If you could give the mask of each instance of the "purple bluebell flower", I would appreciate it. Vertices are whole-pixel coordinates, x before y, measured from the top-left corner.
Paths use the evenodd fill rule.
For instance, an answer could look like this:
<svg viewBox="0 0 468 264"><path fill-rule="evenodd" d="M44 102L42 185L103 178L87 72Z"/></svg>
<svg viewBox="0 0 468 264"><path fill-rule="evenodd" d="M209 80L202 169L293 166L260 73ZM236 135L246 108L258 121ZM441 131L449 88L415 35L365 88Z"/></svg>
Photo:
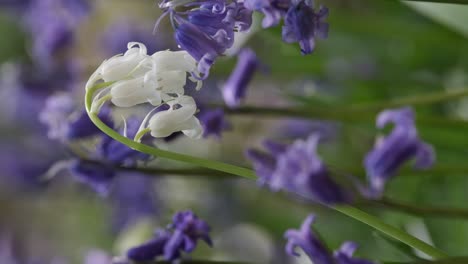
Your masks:
<svg viewBox="0 0 468 264"><path fill-rule="evenodd" d="M299 230L290 229L285 232L285 237L288 241L286 247L286 251L289 255L296 256L300 256L295 250L296 246L297 247L301 248L308 256L314 264L335 264L334 260L331 254L325 245L314 232L311 226L314 222L315 216L311 213L304 221L301 226Z"/></svg>
<svg viewBox="0 0 468 264"><path fill-rule="evenodd" d="M259 62L254 52L250 49L244 49L239 52L237 65L226 82L223 88L223 97L226 104L230 107L236 107L240 105L241 101L246 95L247 87L252 78L256 71L259 65Z"/></svg>
<svg viewBox="0 0 468 264"><path fill-rule="evenodd" d="M282 31L283 40L288 43L299 42L302 54L309 54L314 50L316 37L324 39L328 34L328 24L324 22L324 21L328 15L328 8L321 6L317 12L314 11L312 0L294 0L293 3L286 14L284 20L284 25Z"/></svg>
<svg viewBox="0 0 468 264"><path fill-rule="evenodd" d="M433 148L428 144L423 142L419 137L414 122L414 111L409 107L404 107L398 109L386 110L380 113L377 118L377 127L382 128L389 123L393 123L394 127L392 131L388 136L378 139L374 149L369 152L366 156L364 162L370 187L370 196L377 197L381 195L386 182L397 173L400 167L406 162L415 158L414 168L419 169L425 169L430 167L434 163L435 155Z"/></svg>
<svg viewBox="0 0 468 264"><path fill-rule="evenodd" d="M336 261L336 264L374 264L374 262L365 259L357 258L353 258L353 255L356 250L358 246L355 242L349 241L345 241L339 249L334 252L334 257Z"/></svg>
<svg viewBox="0 0 468 264"><path fill-rule="evenodd" d="M147 48L148 53L152 54L162 49L162 35L158 35L158 38L156 38L151 34L152 30L151 28L143 27L139 24L131 20L127 19L121 19L108 26L102 36L102 47L103 53L110 56L116 54L125 53L127 50L127 46L129 42L136 42L143 43Z"/></svg>
<svg viewBox="0 0 468 264"><path fill-rule="evenodd" d="M191 211L182 211L175 214L173 218L173 223L165 230L158 230L156 233L154 238L140 246L134 247L127 251L128 258L135 261L152 261L162 257L167 261L175 261L181 258L183 252L190 253L195 249L198 240L201 239L211 246L212 244L211 239L209 235L210 229L207 223L199 218Z"/></svg>
<svg viewBox="0 0 468 264"><path fill-rule="evenodd" d="M252 22L252 12L244 7L242 3L236 1L229 4L217 1L193 2L179 2L175 1L163 1L159 6L165 10L165 14L169 13L175 30L175 39L179 47L187 51L198 63L198 71L202 74L196 78L205 79L208 75L210 67L218 56L223 55L224 52L234 44L234 31L244 31L249 29ZM182 12L175 11L178 6L183 6L186 10Z"/></svg>
<svg viewBox="0 0 468 264"><path fill-rule="evenodd" d="M215 109L202 109L198 115L198 117L203 127L204 132L203 137L208 137L212 135L219 139L221 137L221 133L226 130L230 128L230 124L225 118L224 111L220 108Z"/></svg>
<svg viewBox="0 0 468 264"><path fill-rule="evenodd" d="M313 133L306 141L302 140L296 140L292 145L285 147L281 145L269 143L265 145L268 149L268 153L264 153L254 150L249 150L246 155L253 161L255 170L259 178L258 182L262 185L268 185L274 192L282 189L298 195L305 199L327 204L346 203L351 202L352 199L349 193L338 184L330 175L328 170L321 160L316 152L319 137Z"/></svg>

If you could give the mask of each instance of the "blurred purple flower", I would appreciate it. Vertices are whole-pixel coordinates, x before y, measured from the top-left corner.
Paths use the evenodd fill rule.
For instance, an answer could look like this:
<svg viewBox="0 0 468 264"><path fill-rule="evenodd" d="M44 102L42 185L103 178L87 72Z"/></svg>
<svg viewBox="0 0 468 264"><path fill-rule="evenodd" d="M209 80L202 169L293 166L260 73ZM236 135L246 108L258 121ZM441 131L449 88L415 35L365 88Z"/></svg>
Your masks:
<svg viewBox="0 0 468 264"><path fill-rule="evenodd" d="M381 196L386 182L397 173L400 167L409 160L415 159L415 163L414 167L417 169L425 169L430 167L434 163L435 155L433 148L429 144L425 143L419 139L414 122L414 111L409 107L387 110L380 113L377 118L377 128L384 128L389 122L395 125L392 131L388 136L378 139L374 149L369 152L365 157L364 164L370 184L369 196L376 197Z"/></svg>
<svg viewBox="0 0 468 264"><path fill-rule="evenodd" d="M191 211L182 211L175 214L173 218L173 223L169 226L167 230L160 230L155 233L155 238L139 246L130 249L127 253L128 258L135 261L152 261L162 256L167 261L174 261L179 260L183 252L187 253L191 253L196 247L198 239L201 239L211 246L212 244L211 239L209 235L210 229L207 223L199 218Z"/></svg>
<svg viewBox="0 0 468 264"><path fill-rule="evenodd" d="M201 109L198 117L203 127L204 132L203 137L208 137L212 135L217 138L221 138L221 133L226 130L230 128L230 124L225 118L224 111L220 108L215 109Z"/></svg>
<svg viewBox="0 0 468 264"><path fill-rule="evenodd" d="M227 105L232 108L236 107L240 105L241 101L246 95L247 87L252 78L256 71L259 65L259 62L254 52L250 49L244 49L240 51L238 56L238 60L237 64L235 68L232 72L229 78L224 85L223 90L223 97L226 104Z"/></svg>
<svg viewBox="0 0 468 264"><path fill-rule="evenodd" d="M283 40L288 43L299 42L301 49L301 53L305 55L310 53L314 50L315 44L315 38L318 37L323 39L327 37L328 33L328 24L324 22L325 19L328 15L328 8L321 6L318 12L314 12L312 0L294 0L285 17L284 22L283 30L282 32Z"/></svg>
<svg viewBox="0 0 468 264"><path fill-rule="evenodd" d="M48 137L51 139L57 140L64 142L71 140L81 139L102 134L102 133L92 122L84 109L76 110L76 103L71 93L59 93L49 96L46 101L44 109L39 114L39 119L42 124L46 125L48 132ZM113 128L113 121L111 115L111 109L108 107L103 107L98 116L104 123Z"/></svg>
<svg viewBox="0 0 468 264"><path fill-rule="evenodd" d="M356 243L349 241L343 243L339 250L335 250L333 256L321 239L314 231L311 226L313 224L315 217L312 213L303 222L299 230L290 229L285 232L285 237L287 240L286 251L289 255L296 256L300 255L294 250L298 247L301 248L314 264L374 264L374 262L365 259L353 258L352 256L357 247Z"/></svg>
<svg viewBox="0 0 468 264"><path fill-rule="evenodd" d="M32 127L36 128L41 126L37 113L41 112L44 108L47 97L52 93L56 91L64 91L71 90L77 82L77 77L79 73L79 69L75 63L65 63L60 67L58 67L52 71L46 72L28 65L12 64L3 65L1 71L2 71L0 83L2 95L9 98L2 108L2 112L6 116L8 120L14 120L15 124L27 127Z"/></svg>
<svg viewBox="0 0 468 264"><path fill-rule="evenodd" d="M290 229L285 232L285 237L288 241L286 247L286 251L289 255L296 256L300 256L295 250L296 246L297 247L301 248L308 256L314 264L334 264L333 258L327 248L320 240L311 228L314 221L315 217L312 213L304 221L301 226L299 230Z"/></svg>
<svg viewBox="0 0 468 264"><path fill-rule="evenodd" d="M358 246L355 242L349 241L343 243L339 250L334 251L334 257L336 261L337 264L374 264L374 262L368 260L357 258L353 258L353 255L356 250Z"/></svg>
<svg viewBox="0 0 468 264"><path fill-rule="evenodd" d="M90 11L90 6L86 0L31 0L26 13L26 25L32 36L33 43L32 46L32 53L36 63L48 69L54 65L54 56L62 50L72 44L77 26Z"/></svg>
<svg viewBox="0 0 468 264"><path fill-rule="evenodd" d="M259 184L264 185L268 185L274 192L282 189L298 195L305 199L327 204L346 203L351 202L351 198L349 193L334 181L327 169L316 152L319 137L313 133L307 140L296 140L293 144L286 147L270 142L264 146L268 149L268 153L264 153L254 150L247 150L247 157L253 161L256 173L259 177Z"/></svg>
<svg viewBox="0 0 468 264"><path fill-rule="evenodd" d="M70 172L78 181L88 185L93 189L100 195L105 196L109 193L110 186L112 181L115 177L116 173L112 166L100 163L87 161L79 159L75 159L70 163L69 168Z"/></svg>

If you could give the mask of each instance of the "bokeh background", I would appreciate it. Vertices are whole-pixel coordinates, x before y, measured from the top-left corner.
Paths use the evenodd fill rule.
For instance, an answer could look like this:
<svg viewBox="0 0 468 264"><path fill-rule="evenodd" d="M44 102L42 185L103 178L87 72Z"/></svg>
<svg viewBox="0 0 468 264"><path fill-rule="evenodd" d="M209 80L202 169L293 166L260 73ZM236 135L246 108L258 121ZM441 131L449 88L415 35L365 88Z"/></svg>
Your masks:
<svg viewBox="0 0 468 264"><path fill-rule="evenodd" d="M211 225L215 246L212 250L202 244L194 254L194 258L247 261L257 263L310 263L306 258L296 259L285 256L283 234L286 229L298 226L311 211L318 215L317 229L330 247L335 248L345 240L356 240L361 246L358 255L381 260L406 261L410 258L391 243L363 224L318 206L304 204L280 194L261 189L253 181L216 175L173 175L154 173L143 176L135 172L122 171L113 182L108 195L99 194L56 164L76 157L71 150L83 145L92 149L94 142L76 142L67 145L49 138L47 128L39 118L49 96L66 92L71 95L76 109L83 108L84 82L103 60L126 50L127 41L144 42L152 51L177 48L173 41L173 31L166 19L155 34L152 27L161 13L153 0L90 0L84 15L59 9L49 12L38 9L23 11L22 1L0 1L0 99L0 255L1 263L98 263L85 260L100 254L121 255L129 247L145 241L156 227L166 226L175 211L190 208ZM378 133L374 125L375 116L383 108L397 105L399 97L421 98L436 93L463 91L468 88L468 6L407 2L392 0L321 0L329 9L330 38L318 42L313 55L301 56L298 45L282 43L280 27L264 30L254 28L241 45L249 46L256 52L266 70L258 73L249 87L246 105L258 107L310 107L317 115L302 119L270 115L227 113L231 128L221 136L194 141L181 137L169 142L157 141L159 147L250 167L243 154L247 147L258 146L261 139L270 138L291 141L317 131L327 139L319 151L328 164L359 177L366 176L362 167L363 157L371 148ZM436 148L438 169L419 173L404 169L388 186L386 196L416 205L467 208L468 170L468 99L459 96L440 103L415 105L420 136ZM417 216L382 207L366 207L367 211L379 216L385 221L416 235L452 255L467 255L468 219L433 216ZM236 57L227 56L218 60L200 93L215 103L222 103L220 89L235 64ZM52 45L54 35L47 31L47 23L60 23L59 17L73 20L64 45L48 57L39 45ZM156 159L145 165L152 168L191 168L184 164ZM54 163L59 172L49 172Z"/></svg>

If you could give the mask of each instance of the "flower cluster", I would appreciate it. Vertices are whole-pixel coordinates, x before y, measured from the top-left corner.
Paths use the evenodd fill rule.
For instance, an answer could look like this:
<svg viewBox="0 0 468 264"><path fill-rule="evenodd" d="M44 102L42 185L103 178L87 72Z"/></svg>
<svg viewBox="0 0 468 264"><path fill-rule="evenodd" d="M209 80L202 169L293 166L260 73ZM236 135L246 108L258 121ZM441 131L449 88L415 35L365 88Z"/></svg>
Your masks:
<svg viewBox="0 0 468 264"><path fill-rule="evenodd" d="M388 180L397 173L399 168L406 162L411 159L415 159L414 167L417 169L424 169L428 168L434 163L435 155L433 148L419 139L414 122L414 113L412 109L408 107L404 107L399 109L386 110L380 113L377 118L377 128L384 128L389 122L395 125L392 132L386 137L378 139L374 149L369 152L365 158L364 165L366 169L368 178L370 185L369 195L376 198L382 194L385 184Z"/></svg>
<svg viewBox="0 0 468 264"><path fill-rule="evenodd" d="M253 149L249 149L246 154L253 163L260 185L267 185L274 191L283 189L318 202L329 204L348 202L352 202L351 190L346 190L339 185L331 178L328 170L316 153L317 144L319 138L317 134L313 134L306 140L297 140L290 146L280 144L270 141L265 141L263 145L267 149L267 153ZM374 148L366 156L364 162L369 184L369 188L363 188L354 177L348 176L357 186L362 195L368 198L378 198L382 195L386 182L397 173L398 169L408 160L415 159L415 169L427 169L434 163L435 155L433 148L419 139L414 122L414 114L412 109L408 107L398 109L386 110L380 113L377 119L377 127L382 128L391 121L396 125L388 137L380 138Z"/></svg>
<svg viewBox="0 0 468 264"><path fill-rule="evenodd" d="M316 217L311 213L303 222L299 230L290 229L285 232L285 237L288 241L286 247L286 251L289 255L296 256L300 256L295 250L296 247L301 248L314 264L373 264L374 262L364 259L354 258L353 255L357 247L356 243L348 241L343 243L341 247L332 254L329 251L327 247L320 239L317 235L311 228L311 227Z"/></svg>
<svg viewBox="0 0 468 264"><path fill-rule="evenodd" d="M103 62L92 75L86 84L86 88L90 89L100 80L111 84L94 98L91 111L98 112L105 101L109 100L117 107L130 107L145 103L149 103L156 107L157 112L149 118L154 111L150 112L143 122L138 132L149 129L154 137L166 137L177 131L181 131L189 137L197 138L202 135L203 130L199 121L194 115L196 111L196 104L192 97L184 95L187 76L187 72L193 75L188 78L197 83L196 89L201 88L201 82L193 78L198 75L195 60L185 51L172 52L168 50L157 52L148 56L145 44L130 42L128 46L128 50L125 54L116 56ZM165 104L168 109L157 108Z"/></svg>
<svg viewBox="0 0 468 264"><path fill-rule="evenodd" d="M209 237L210 228L206 222L200 219L191 211L181 211L174 215L172 224L169 225L167 229L163 229L157 230L153 239L139 246L132 248L127 252L127 256L130 260L137 261L153 261L161 257L168 261L175 261L180 259L183 253L190 253L196 248L198 240L203 240L210 246L212 246L212 242L210 236Z"/></svg>
<svg viewBox="0 0 468 264"><path fill-rule="evenodd" d="M245 8L243 2L235 0L231 2L214 0L197 2L193 1L175 0L169 1L165 0L158 6L170 15L171 22L175 30L175 39L180 48L187 51L198 63L198 70L202 74L201 78L207 78L211 66L217 57L224 54L226 50L232 46L234 42L234 35L235 31L246 31L250 28L252 21L252 11Z"/></svg>
<svg viewBox="0 0 468 264"><path fill-rule="evenodd" d="M319 137L313 133L307 140L297 140L289 146L270 141L265 141L263 145L267 151L267 153L253 149L248 149L246 155L253 163L255 171L259 178L259 185L268 185L273 191L277 191L281 189L297 194L306 199L328 204L342 203L351 201L351 197L330 175L328 170L321 160L317 153L317 145L319 141Z"/></svg>

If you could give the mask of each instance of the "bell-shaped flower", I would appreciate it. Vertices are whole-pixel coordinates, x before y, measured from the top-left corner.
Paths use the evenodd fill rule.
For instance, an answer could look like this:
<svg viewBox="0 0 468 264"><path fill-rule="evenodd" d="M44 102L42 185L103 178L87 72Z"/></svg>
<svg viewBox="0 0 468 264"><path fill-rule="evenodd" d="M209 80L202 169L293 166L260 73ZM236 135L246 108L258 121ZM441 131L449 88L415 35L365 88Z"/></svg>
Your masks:
<svg viewBox="0 0 468 264"><path fill-rule="evenodd" d="M131 107L138 104L147 103L157 106L174 97L168 94L176 94L180 95L184 94L184 88L186 84L187 72L198 77L197 62L185 51L181 51L173 52L168 50L157 52L151 56L146 54L146 47L140 43L133 42L128 45L129 50L125 54L116 56L104 62L91 77L87 84L88 89L99 80L106 82L114 82L105 90L95 97L93 104L95 110L99 108L102 101L98 102L102 97L102 100L110 100L115 105L121 107ZM197 83L197 90L201 85L201 81L191 78L189 79Z"/></svg>
<svg viewBox="0 0 468 264"><path fill-rule="evenodd" d="M378 116L377 121L377 127L382 128L389 123L393 123L394 127L390 134L379 139L374 147L366 156L364 162L370 187L369 195L375 198L382 195L386 182L395 175L406 162L413 160L415 169L426 169L432 166L435 160L435 153L431 145L424 142L419 138L414 121L414 111L409 107L402 107L404 108L386 110L381 112Z"/></svg>
<svg viewBox="0 0 468 264"><path fill-rule="evenodd" d="M194 138L200 138L203 133L203 129L198 119L194 115L197 109L194 99L189 96L182 95L166 103L170 106L168 110L158 112L151 117L148 123L148 128L150 129L152 137L166 137L172 134L172 133L180 131L189 137Z"/></svg>
<svg viewBox="0 0 468 264"><path fill-rule="evenodd" d="M128 50L124 54L120 54L104 61L92 75L86 85L87 90L99 80L103 80L105 82L117 81L143 75L150 69L151 63L147 54L147 50L145 44L134 42L130 42L127 46Z"/></svg>

